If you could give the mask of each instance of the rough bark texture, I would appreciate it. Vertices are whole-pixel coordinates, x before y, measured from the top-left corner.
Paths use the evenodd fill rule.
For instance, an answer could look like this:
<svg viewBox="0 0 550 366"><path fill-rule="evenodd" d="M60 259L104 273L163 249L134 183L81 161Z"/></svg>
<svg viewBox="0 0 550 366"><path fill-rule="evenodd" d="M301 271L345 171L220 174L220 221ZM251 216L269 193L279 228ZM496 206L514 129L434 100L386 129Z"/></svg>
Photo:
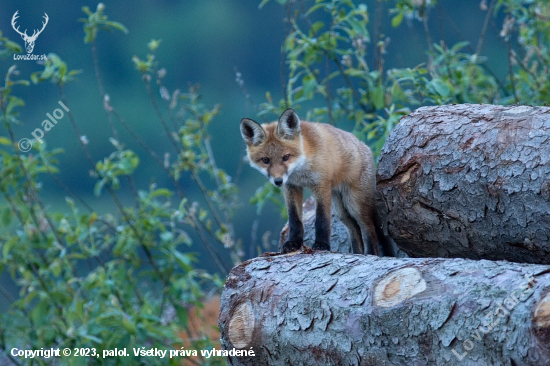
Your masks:
<svg viewBox="0 0 550 366"><path fill-rule="evenodd" d="M226 282L222 296L219 323L222 345L226 349L254 349L255 357L228 357L231 365L415 365L550 365L550 266L457 259L404 259L322 252L307 252L260 257L243 263L232 270Z"/></svg>
<svg viewBox="0 0 550 366"><path fill-rule="evenodd" d="M387 211L386 223L388 232L400 248L413 257L454 257L498 259L530 263L550 263L550 107L511 107L466 104L420 108L400 121L387 139L380 156L378 165L377 188L383 195Z"/></svg>
<svg viewBox="0 0 550 366"><path fill-rule="evenodd" d="M330 243L331 251L343 253L352 253L351 246L351 239L348 231L345 225L340 220L334 210L332 210L331 232ZM315 201L312 196L303 203L303 213L302 217L304 228L304 245L311 248L313 246L315 239ZM282 245L287 240L289 232L288 222L283 228L280 235L278 251L281 252ZM400 250L390 237L388 237L386 231L386 238L393 246L397 257L409 257L406 253ZM386 210L380 195L377 195L377 208L384 210Z"/></svg>

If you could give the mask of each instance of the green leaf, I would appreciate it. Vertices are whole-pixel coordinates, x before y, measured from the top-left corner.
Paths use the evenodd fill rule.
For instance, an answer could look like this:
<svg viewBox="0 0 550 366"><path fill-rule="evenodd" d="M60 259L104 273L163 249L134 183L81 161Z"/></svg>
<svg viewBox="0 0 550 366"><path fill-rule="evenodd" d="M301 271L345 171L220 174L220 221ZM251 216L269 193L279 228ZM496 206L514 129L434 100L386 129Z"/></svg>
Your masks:
<svg viewBox="0 0 550 366"><path fill-rule="evenodd" d="M395 82L392 87L391 91L392 97L393 102L400 101L406 101L407 96L401 87L398 82Z"/></svg>
<svg viewBox="0 0 550 366"><path fill-rule="evenodd" d="M151 192L150 197L152 198L160 196L167 197L168 197L172 196L173 192L168 189L162 188L158 189L157 189Z"/></svg>
<svg viewBox="0 0 550 366"><path fill-rule="evenodd" d="M192 257L182 253L177 250L173 250L172 253L177 261L183 269L189 269L192 264Z"/></svg>
<svg viewBox="0 0 550 366"><path fill-rule="evenodd" d="M4 243L2 251L3 258L4 260L8 259L9 253L12 247L17 244L17 239L16 237L12 237L11 239Z"/></svg>
<svg viewBox="0 0 550 366"><path fill-rule="evenodd" d="M93 14L89 8L88 6L84 6L81 8L83 12L84 12L88 15L92 15Z"/></svg>
<svg viewBox="0 0 550 366"><path fill-rule="evenodd" d="M58 277L61 273L61 266L59 260L55 260L50 266L50 270L51 270L53 275L56 277Z"/></svg>
<svg viewBox="0 0 550 366"><path fill-rule="evenodd" d="M152 39L148 44L148 48L149 48L151 52L155 52L156 50L159 46L161 42L160 38L159 40Z"/></svg>
<svg viewBox="0 0 550 366"><path fill-rule="evenodd" d="M435 90L441 97L445 98L449 96L450 94L450 88L446 83L439 79L435 79L431 81L431 83Z"/></svg>
<svg viewBox="0 0 550 366"><path fill-rule="evenodd" d="M312 24L310 29L312 33L316 33L318 31L324 26L324 22L320 21L318 21Z"/></svg>
<svg viewBox="0 0 550 366"><path fill-rule="evenodd" d="M103 179L97 182L96 183L94 187L94 192L95 196L99 197L101 194L101 192L105 184L105 180Z"/></svg>
<svg viewBox="0 0 550 366"><path fill-rule="evenodd" d="M10 114L13 113L13 110L18 107L24 106L24 101L18 97L10 96L6 110L6 114Z"/></svg>
<svg viewBox="0 0 550 366"><path fill-rule="evenodd" d="M168 231L166 231L160 234L161 241L162 240L164 242L172 242L174 237L172 232Z"/></svg>
<svg viewBox="0 0 550 366"><path fill-rule="evenodd" d="M402 22L404 13L403 12L399 12L396 16L392 18L391 23L394 28L398 27Z"/></svg>
<svg viewBox="0 0 550 366"><path fill-rule="evenodd" d="M259 4L258 8L261 9L271 0L261 0L263 1Z"/></svg>
<svg viewBox="0 0 550 366"><path fill-rule="evenodd" d="M135 334L137 333L137 329L135 324L134 323L130 318L130 317L125 314L122 317L122 324L125 329L131 334Z"/></svg>
<svg viewBox="0 0 550 366"><path fill-rule="evenodd" d="M373 90L372 95L372 102L374 105L376 109L380 109L384 108L385 104L385 89L383 85L379 85Z"/></svg>
<svg viewBox="0 0 550 366"><path fill-rule="evenodd" d="M31 312L31 314L30 314L34 324L32 325L35 327L40 326L47 322L47 313L49 306L48 306L46 301L39 301Z"/></svg>
<svg viewBox="0 0 550 366"><path fill-rule="evenodd" d="M110 27L121 31L126 34L130 33L129 32L127 28L122 24L118 22L110 21L105 22L105 24Z"/></svg>

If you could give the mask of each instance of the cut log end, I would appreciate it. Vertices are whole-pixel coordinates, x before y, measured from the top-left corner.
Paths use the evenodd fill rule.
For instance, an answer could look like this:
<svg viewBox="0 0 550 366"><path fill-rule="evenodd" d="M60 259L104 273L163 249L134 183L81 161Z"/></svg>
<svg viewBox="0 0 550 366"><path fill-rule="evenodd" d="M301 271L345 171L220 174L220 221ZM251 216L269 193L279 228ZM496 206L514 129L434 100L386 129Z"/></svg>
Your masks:
<svg viewBox="0 0 550 366"><path fill-rule="evenodd" d="M235 348L242 349L247 347L251 342L255 323L254 314L252 306L248 300L237 305L229 322L228 333L229 340Z"/></svg>
<svg viewBox="0 0 550 366"><path fill-rule="evenodd" d="M376 286L374 290L374 305L384 307L391 307L404 301L419 293L423 292L426 288L426 283L421 274L416 268L407 267L392 272L380 281Z"/></svg>
<svg viewBox="0 0 550 366"><path fill-rule="evenodd" d="M550 291L546 296L541 299L535 309L533 316L533 328L534 332L539 340L548 348L550 347Z"/></svg>

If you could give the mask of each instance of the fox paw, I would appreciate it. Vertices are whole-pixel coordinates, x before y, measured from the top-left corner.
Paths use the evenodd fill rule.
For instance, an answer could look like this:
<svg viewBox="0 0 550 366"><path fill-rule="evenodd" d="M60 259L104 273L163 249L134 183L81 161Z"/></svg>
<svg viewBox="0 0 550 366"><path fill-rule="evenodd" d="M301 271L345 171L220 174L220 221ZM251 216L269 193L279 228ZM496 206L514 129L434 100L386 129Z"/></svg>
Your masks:
<svg viewBox="0 0 550 366"><path fill-rule="evenodd" d="M302 245L303 244L296 241L286 241L283 246L282 249L282 253L284 254L288 253L293 252L301 248Z"/></svg>
<svg viewBox="0 0 550 366"><path fill-rule="evenodd" d="M326 251L330 251L330 246L328 243L324 242L315 241L313 246L312 248L313 250Z"/></svg>

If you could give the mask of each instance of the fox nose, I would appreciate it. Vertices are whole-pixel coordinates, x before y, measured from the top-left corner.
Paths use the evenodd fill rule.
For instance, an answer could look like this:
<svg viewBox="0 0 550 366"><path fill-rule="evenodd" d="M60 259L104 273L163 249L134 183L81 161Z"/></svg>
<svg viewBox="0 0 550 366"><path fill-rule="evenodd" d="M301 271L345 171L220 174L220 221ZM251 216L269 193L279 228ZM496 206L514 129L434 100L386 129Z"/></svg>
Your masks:
<svg viewBox="0 0 550 366"><path fill-rule="evenodd" d="M279 187L282 186L283 182L283 179L281 178L275 178L274 180L274 184Z"/></svg>

